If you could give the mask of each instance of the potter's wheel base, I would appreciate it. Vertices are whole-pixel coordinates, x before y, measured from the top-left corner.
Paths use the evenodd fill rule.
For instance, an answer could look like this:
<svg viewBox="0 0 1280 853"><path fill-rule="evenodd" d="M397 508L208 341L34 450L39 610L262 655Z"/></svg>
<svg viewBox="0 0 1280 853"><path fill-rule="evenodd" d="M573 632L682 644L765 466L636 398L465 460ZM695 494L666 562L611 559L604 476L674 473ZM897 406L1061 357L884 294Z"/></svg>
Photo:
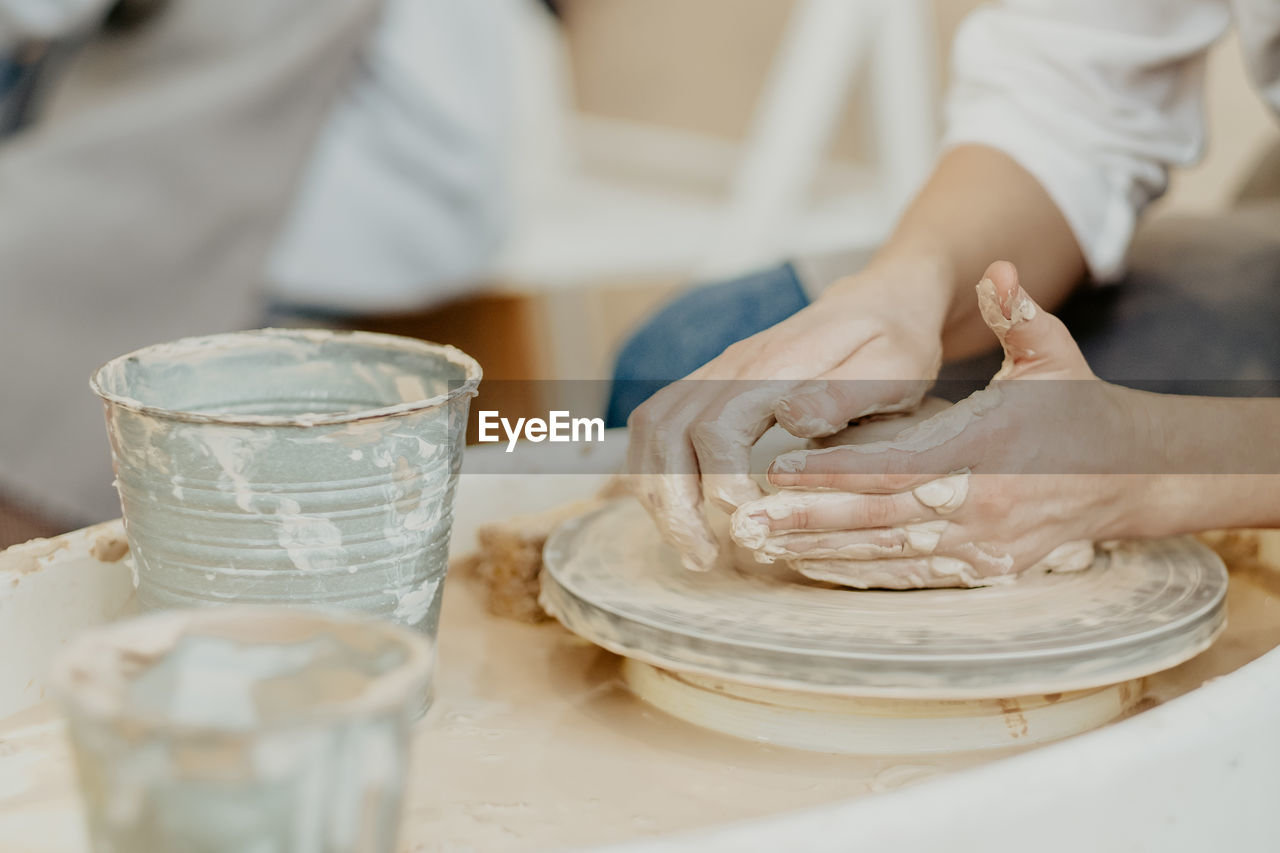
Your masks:
<svg viewBox="0 0 1280 853"><path fill-rule="evenodd" d="M629 688L639 698L669 714L699 726L739 738L809 751L866 755L911 755L978 751L1037 744L1079 734L1106 724L1132 708L1142 694L1142 679L1070 693L1027 696L1005 699L943 700L861 698L779 690L666 670L630 658L623 660L623 676Z"/></svg>

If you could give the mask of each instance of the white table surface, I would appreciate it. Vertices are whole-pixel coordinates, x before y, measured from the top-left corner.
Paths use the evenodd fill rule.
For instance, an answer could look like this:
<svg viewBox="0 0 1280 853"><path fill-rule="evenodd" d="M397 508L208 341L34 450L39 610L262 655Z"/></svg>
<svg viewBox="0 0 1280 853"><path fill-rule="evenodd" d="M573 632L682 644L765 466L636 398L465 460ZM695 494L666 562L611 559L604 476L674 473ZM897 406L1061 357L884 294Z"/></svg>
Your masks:
<svg viewBox="0 0 1280 853"><path fill-rule="evenodd" d="M403 850L521 850L610 845L628 851L1006 851L1272 851L1280 848L1280 651L1261 652L1280 644L1280 560L1272 572L1233 578L1232 629L1210 652L1173 672L1164 685L1171 696L1210 677L1209 683L1104 729L998 760L961 759L952 773L902 771L902 762L805 754L723 738L663 717L620 692L608 654L586 647L554 625L530 627L483 615L474 588L458 577L449 584L442 630L439 697L415 743L415 772L406 812ZM0 851L77 853L84 848L60 723L40 694L47 661L76 629L109 618L129 592L128 560L97 560L120 530L115 523L0 553L0 717L20 711L0 724ZM454 554L469 550L479 523L591 494L607 477L602 473L573 474L565 459L488 447L469 450L458 498ZM590 451L619 454L620 443Z"/></svg>

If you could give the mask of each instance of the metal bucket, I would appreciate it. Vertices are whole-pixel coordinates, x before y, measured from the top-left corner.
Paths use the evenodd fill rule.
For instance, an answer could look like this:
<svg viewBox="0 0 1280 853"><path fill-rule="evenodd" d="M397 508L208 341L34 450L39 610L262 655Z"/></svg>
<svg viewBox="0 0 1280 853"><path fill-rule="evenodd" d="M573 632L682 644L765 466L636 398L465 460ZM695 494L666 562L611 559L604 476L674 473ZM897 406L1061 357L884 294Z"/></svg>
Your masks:
<svg viewBox="0 0 1280 853"><path fill-rule="evenodd" d="M109 362L95 373L90 385L103 400L127 535L136 568L139 605L144 609L164 609L235 602L327 605L360 610L435 634L469 402L481 379L480 365L455 348L392 336L357 332L267 329L186 339L142 349Z"/></svg>

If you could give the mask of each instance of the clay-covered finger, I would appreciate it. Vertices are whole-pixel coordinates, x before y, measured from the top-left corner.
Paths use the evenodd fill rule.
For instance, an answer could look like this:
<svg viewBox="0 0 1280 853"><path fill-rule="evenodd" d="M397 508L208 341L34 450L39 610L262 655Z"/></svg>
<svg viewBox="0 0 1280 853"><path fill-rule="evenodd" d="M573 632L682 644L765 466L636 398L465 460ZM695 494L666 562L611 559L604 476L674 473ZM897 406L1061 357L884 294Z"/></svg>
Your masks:
<svg viewBox="0 0 1280 853"><path fill-rule="evenodd" d="M628 458L633 493L649 513L663 538L678 549L685 566L693 570L707 570L713 566L718 556L718 544L703 513L703 502L696 457L684 423L672 415L673 410L679 409L687 394L687 389L676 386L670 386L634 412L629 421L631 431Z"/></svg>
<svg viewBox="0 0 1280 853"><path fill-rule="evenodd" d="M904 589L983 586L1002 582L1008 575L985 577L964 560L942 555L880 560L819 560L801 559L785 561L787 566L808 578L860 589Z"/></svg>
<svg viewBox="0 0 1280 853"><path fill-rule="evenodd" d="M633 487L648 510L664 540L676 547L686 568L696 571L706 571L713 567L718 557L719 545L704 516L700 485L696 475L677 474L656 476L641 476L633 478Z"/></svg>
<svg viewBox="0 0 1280 853"><path fill-rule="evenodd" d="M776 402L775 411L777 422L790 433L799 437L814 438L832 435L845 429L851 422L873 416L910 412L918 406L932 383L933 377L913 379L880 379L868 374L866 365L855 352L846 362L816 380L804 383Z"/></svg>
<svg viewBox="0 0 1280 853"><path fill-rule="evenodd" d="M778 456L769 468L769 481L780 488L827 488L848 491L900 491L959 470L974 467L981 457L991 425L986 419L1002 404L1003 396L998 389L988 388L977 392L959 403L901 432L892 440L788 452Z"/></svg>
<svg viewBox="0 0 1280 853"><path fill-rule="evenodd" d="M692 426L690 432L705 497L729 513L744 503L760 498L765 493L750 475L750 456L752 447L774 423L773 406L779 392L786 386L782 383L770 382L751 386L743 390L734 385L710 406Z"/></svg>
<svg viewBox="0 0 1280 853"><path fill-rule="evenodd" d="M920 471L904 472L900 470L911 465L910 455L900 451L886 450L883 458L875 459L849 445L813 450L790 451L777 457L771 464L767 474L770 484L782 489L827 490L850 492L882 493L905 491L936 478L937 474Z"/></svg>
<svg viewBox="0 0 1280 853"><path fill-rule="evenodd" d="M1093 378L1093 374L1069 331L1060 319L1038 307L1032 299L1020 286L1017 270L1008 261L998 261L990 265L976 288L979 310L988 327L997 335L1005 354L1005 360L995 379L1010 379L1038 374L1043 378Z"/></svg>
<svg viewBox="0 0 1280 853"><path fill-rule="evenodd" d="M872 494L784 490L743 505L733 514L733 524L744 529L753 524L761 526L770 533L794 531L844 531L877 528L893 528L935 519L937 514L919 502L912 493Z"/></svg>
<svg viewBox="0 0 1280 853"><path fill-rule="evenodd" d="M949 523L944 520L932 520L898 527L843 531L769 533L758 523L735 525L732 532L736 542L752 551L758 562L771 563L781 559L812 559L871 560L929 555L936 551Z"/></svg>

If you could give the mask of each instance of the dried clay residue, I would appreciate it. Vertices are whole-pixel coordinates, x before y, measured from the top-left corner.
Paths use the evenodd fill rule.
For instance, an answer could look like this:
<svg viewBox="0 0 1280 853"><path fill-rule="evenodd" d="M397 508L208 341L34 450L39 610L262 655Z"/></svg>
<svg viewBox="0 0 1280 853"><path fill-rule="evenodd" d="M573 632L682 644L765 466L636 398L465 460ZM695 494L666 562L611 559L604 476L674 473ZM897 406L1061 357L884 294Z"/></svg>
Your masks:
<svg viewBox="0 0 1280 853"><path fill-rule="evenodd" d="M70 542L64 536L52 539L35 539L23 544L14 546L0 553L0 573L11 573L15 575L25 575L40 571L51 562L57 553L69 547Z"/></svg>
<svg viewBox="0 0 1280 853"><path fill-rule="evenodd" d="M1275 531L1240 530L1236 531L1218 531L1200 534L1198 538L1216 552L1222 559L1230 574L1235 577L1245 578L1265 589L1272 594L1280 594L1280 564L1272 565L1276 560L1268 560L1264 552L1263 536L1274 535Z"/></svg>
<svg viewBox="0 0 1280 853"><path fill-rule="evenodd" d="M106 533L95 538L90 547L89 553L95 559L101 562L112 563L117 562L125 556L129 550L128 542L122 535Z"/></svg>
<svg viewBox="0 0 1280 853"><path fill-rule="evenodd" d="M1029 731L1029 725L1026 717L1022 712L1020 704L1014 699L1000 699L999 704L1011 738L1016 739L1026 736Z"/></svg>

